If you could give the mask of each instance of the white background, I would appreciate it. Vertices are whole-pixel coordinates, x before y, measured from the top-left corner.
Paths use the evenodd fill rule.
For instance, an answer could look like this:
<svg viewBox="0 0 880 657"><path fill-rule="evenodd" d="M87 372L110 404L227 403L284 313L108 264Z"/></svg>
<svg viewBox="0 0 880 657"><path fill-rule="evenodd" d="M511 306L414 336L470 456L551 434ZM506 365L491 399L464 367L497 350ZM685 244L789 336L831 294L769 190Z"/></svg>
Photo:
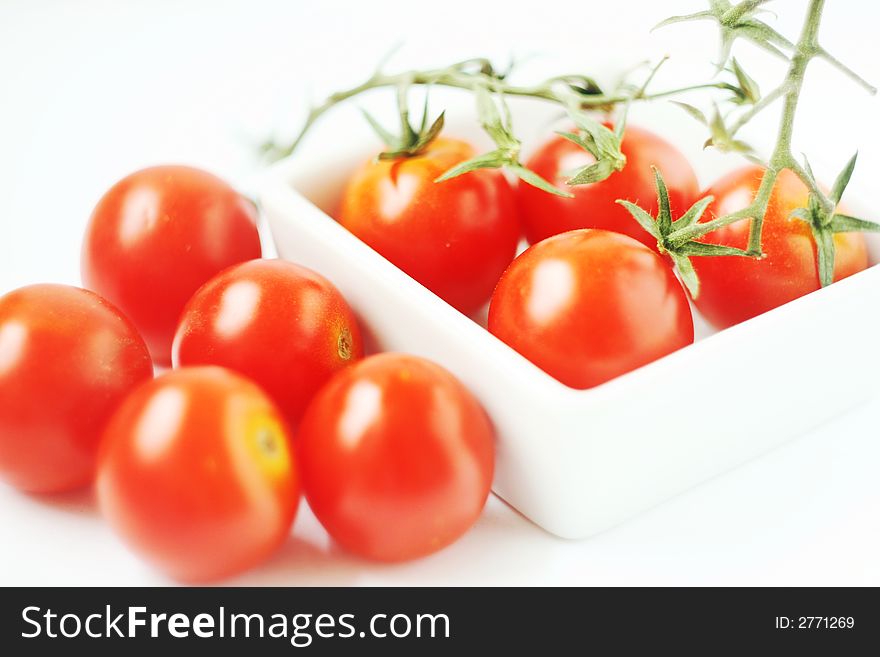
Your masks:
<svg viewBox="0 0 880 657"><path fill-rule="evenodd" d="M185 162L210 169L246 189L260 165L253 157L253 143L270 133L291 134L308 102L363 78L393 44L405 44L389 66L436 65L475 55L530 57L525 69L579 72L622 70L666 53L673 57L658 76L656 88L709 76L717 44L711 24L675 26L650 34L650 27L665 16L703 9L701 0L559 3L446 1L442 3L384 2L177 1L159 0L129 2L1 0L0 19L0 293L36 281L78 282L79 241L91 208L106 188L132 169L163 162ZM493 497L476 527L454 546L425 560L394 566L376 566L337 552L307 509L302 509L290 541L271 562L231 583L254 584L727 584L880 584L880 444L880 397L754 462L707 483L595 538L569 542L549 536ZM127 552L101 521L88 493L44 500L24 496L0 484L0 584L159 584L168 582ZM821 177L829 180L857 147L862 152L850 192L870 205L880 171L879 103L820 62L811 71L798 120L795 150L809 152ZM825 46L877 84L880 80L880 55L875 32L880 13L873 3L830 1L821 35ZM771 57L746 47L736 52L768 90L782 69ZM779 30L795 37L806 1L776 0ZM747 129L745 136L759 146L772 143L775 113L769 113ZM717 155L701 152L698 131L680 145L703 172Z"/></svg>

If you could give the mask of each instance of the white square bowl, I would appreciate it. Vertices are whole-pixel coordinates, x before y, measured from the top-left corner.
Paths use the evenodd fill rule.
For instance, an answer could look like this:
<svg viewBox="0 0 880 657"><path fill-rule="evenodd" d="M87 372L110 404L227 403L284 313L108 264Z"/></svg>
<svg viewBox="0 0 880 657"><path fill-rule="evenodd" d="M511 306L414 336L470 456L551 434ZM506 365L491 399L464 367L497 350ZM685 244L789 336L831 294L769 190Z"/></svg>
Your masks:
<svg viewBox="0 0 880 657"><path fill-rule="evenodd" d="M478 397L494 421L498 434L495 492L538 525L559 536L575 538L593 535L705 480L766 452L866 398L877 381L880 353L880 270L877 266L734 327L714 334L704 328L693 345L595 388L581 391L564 386L434 295L330 219L343 186L353 168L380 147L367 130L352 129L353 113L342 110L326 118L299 153L273 166L261 180L259 196L280 256L319 271L339 288L359 316L366 334L383 350L406 352L432 359L455 373ZM546 127L546 117L519 103L514 107L517 124ZM448 127L447 133L481 141L471 123ZM880 241L869 235L872 263L880 260Z"/></svg>

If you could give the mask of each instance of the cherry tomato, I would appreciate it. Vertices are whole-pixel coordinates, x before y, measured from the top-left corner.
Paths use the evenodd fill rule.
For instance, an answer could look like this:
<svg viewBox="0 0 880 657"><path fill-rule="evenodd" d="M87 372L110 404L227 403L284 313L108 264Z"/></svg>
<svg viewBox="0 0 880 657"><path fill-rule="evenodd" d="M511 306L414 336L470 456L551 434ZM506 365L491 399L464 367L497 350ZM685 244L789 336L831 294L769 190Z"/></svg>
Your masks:
<svg viewBox="0 0 880 657"><path fill-rule="evenodd" d="M648 363L693 342L693 322L685 292L669 265L655 252L630 237L604 230L580 229L548 238L524 251L505 272L493 294L489 310L488 327L491 332L562 383L575 388L589 388Z"/></svg>
<svg viewBox="0 0 880 657"><path fill-rule="evenodd" d="M447 170L474 155L473 147L461 141L439 138L418 156L390 161L370 160L355 173L344 193L339 218L342 225L398 267L459 310L467 314L477 310L487 301L497 280L514 256L520 233L512 189L499 170L478 170L437 184L433 181Z"/></svg>
<svg viewBox="0 0 880 657"><path fill-rule="evenodd" d="M121 406L107 427L99 461L97 488L100 506L107 519L133 549L174 578L195 583L231 576L260 562L286 540L298 506L300 491L288 430L277 407L254 383L221 367L196 367L170 371L136 390Z"/></svg>
<svg viewBox="0 0 880 657"><path fill-rule="evenodd" d="M806 187L793 172L785 170L780 173L774 186L764 220L762 235L762 249L766 257L759 260L750 258L721 256L691 258L701 282L701 289L695 304L708 321L719 329L731 326L793 300L819 288L816 248L811 229L806 222L790 216L794 209L807 206L809 193ZM716 198L703 215L703 222L742 209L754 200L764 170L757 166L748 166L726 175L705 192ZM834 236L836 254L834 280L839 280L864 269L869 265L864 237L857 233L842 233ZM742 248L747 248L750 221L744 220L717 230L705 236L703 241Z"/></svg>
<svg viewBox="0 0 880 657"><path fill-rule="evenodd" d="M145 344L131 323L113 306L90 291L63 285L42 284L20 288L0 298L0 475L14 486L30 492L57 492L70 490L89 484L93 478L101 432L114 410L129 391L152 376L152 364Z"/></svg>
<svg viewBox="0 0 880 657"><path fill-rule="evenodd" d="M158 166L137 171L118 182L100 199L91 217L82 249L81 273L85 286L104 296L127 314L145 338L153 358L158 364L169 365L172 340L178 319L185 303L202 284L226 267L262 255L256 224L256 212L253 205L220 179L204 171L184 166Z"/></svg>
<svg viewBox="0 0 880 657"><path fill-rule="evenodd" d="M296 443L305 493L311 508L331 536L347 550L368 558L386 561L411 559L435 552L455 540L475 522L487 499L493 477L494 431L486 414L471 393L447 371L433 363L414 356L385 353L368 358L336 375L318 394L306 412Z"/></svg>
<svg viewBox="0 0 880 657"><path fill-rule="evenodd" d="M344 298L328 280L308 269L282 260L255 260L227 269L200 288L186 306L174 341L173 358L175 365L215 364L228 367L251 378L273 397L292 426L296 425L313 395L333 374L362 357L363 347L358 325Z"/></svg>
<svg viewBox="0 0 880 657"><path fill-rule="evenodd" d="M650 131L628 124L620 147L628 162L623 169L600 182L570 187L566 182L574 170L593 162L595 158L580 147L560 136L553 137L537 150L526 163L528 167L552 183L573 193L575 198L565 198L552 195L526 184L517 185L517 200L527 239L533 244L550 236L578 228L600 228L629 235L656 250L656 240L640 227L625 208L614 202L619 198L635 202L656 217L657 204L652 165L658 168L667 184L673 218L685 212L697 198L699 187L694 171L682 153L668 142Z"/></svg>

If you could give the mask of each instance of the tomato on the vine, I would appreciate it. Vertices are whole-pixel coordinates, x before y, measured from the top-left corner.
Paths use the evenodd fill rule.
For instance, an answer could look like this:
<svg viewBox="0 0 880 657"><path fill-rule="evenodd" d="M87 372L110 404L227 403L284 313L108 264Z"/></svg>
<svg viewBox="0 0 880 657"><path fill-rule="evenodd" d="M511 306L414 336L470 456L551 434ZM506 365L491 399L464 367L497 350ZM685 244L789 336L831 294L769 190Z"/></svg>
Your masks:
<svg viewBox="0 0 880 657"><path fill-rule="evenodd" d="M363 345L356 319L341 294L328 280L311 270L283 260L254 260L225 270L200 288L185 307L173 344L173 361L176 366L211 364L228 367L251 378L273 397L292 425L296 425L313 395L333 374L362 357Z"/></svg>
<svg viewBox="0 0 880 657"><path fill-rule="evenodd" d="M630 237L605 230L580 229L555 236L537 243L518 256L501 278L490 303L488 325L491 332L552 376L573 388L589 388L648 363L693 342L693 322L685 292L668 263L655 252Z"/></svg>
<svg viewBox="0 0 880 657"><path fill-rule="evenodd" d="M513 192L503 174L497 170L477 170L437 184L434 180L449 169L474 155L474 149L465 142L440 137L418 155L390 160L370 160L355 173L344 192L339 217L342 225L420 283L466 314L477 310L487 301L498 278L514 256L520 233Z"/></svg>
<svg viewBox="0 0 880 657"><path fill-rule="evenodd" d="M494 464L494 432L490 420L474 396L450 373L432 362L413 356L387 353L372 356L336 375L318 394L305 414L296 443L305 494L313 511L330 535L347 550L365 557L387 561L409 560L441 549L464 533L480 514L490 490Z"/></svg>
<svg viewBox="0 0 880 657"><path fill-rule="evenodd" d="M717 328L726 328L786 303L820 288L815 242L810 225L792 215L793 210L808 205L809 192L803 182L790 170L782 170L775 183L764 218L762 234L762 250L766 257L760 259L722 256L694 256L691 261L700 280L700 292L694 303L704 317ZM704 222L739 210L752 203L765 171L760 166L748 166L727 174L705 191L715 199L703 216ZM868 267L867 249L863 235L859 233L840 233L834 235L835 253L834 281L839 280ZM744 220L708 233L701 241L746 249L751 221Z"/></svg>
<svg viewBox="0 0 880 657"><path fill-rule="evenodd" d="M152 376L152 365L146 346L132 324L111 304L90 291L63 285L41 284L21 288L0 297L0 475L19 489L35 492L60 492L87 485L93 477L100 438L105 424L117 406L132 389Z"/></svg>
<svg viewBox="0 0 880 657"><path fill-rule="evenodd" d="M536 150L525 165L553 184L574 194L574 198L565 198L549 194L530 185L520 183L517 187L517 200L527 239L533 244L552 235L580 228L600 228L629 235L656 250L656 240L647 233L616 200L623 199L637 204L654 216L658 209L652 166L656 166L666 181L673 217L685 212L697 198L699 187L694 171L682 153L670 143L650 131L628 124L625 129L620 150L627 157L626 165L601 182L567 187L566 181L574 170L594 162L595 158L579 146L560 136L553 137Z"/></svg>
<svg viewBox="0 0 880 657"><path fill-rule="evenodd" d="M138 171L120 180L101 198L93 212L83 243L81 268L84 285L105 297L125 312L142 334L155 361L162 365L170 363L171 344L178 319L185 303L200 286L218 272L233 264L260 257L261 247L256 225L256 211L252 204L219 178L202 170L184 166L157 166Z"/></svg>
<svg viewBox="0 0 880 657"><path fill-rule="evenodd" d="M254 383L221 367L198 367L172 370L136 390L115 413L106 430L99 461L97 488L100 507L111 524L136 551L176 579L198 582L213 580L232 575L259 563L287 539L299 503L300 489L288 429L277 407Z"/></svg>

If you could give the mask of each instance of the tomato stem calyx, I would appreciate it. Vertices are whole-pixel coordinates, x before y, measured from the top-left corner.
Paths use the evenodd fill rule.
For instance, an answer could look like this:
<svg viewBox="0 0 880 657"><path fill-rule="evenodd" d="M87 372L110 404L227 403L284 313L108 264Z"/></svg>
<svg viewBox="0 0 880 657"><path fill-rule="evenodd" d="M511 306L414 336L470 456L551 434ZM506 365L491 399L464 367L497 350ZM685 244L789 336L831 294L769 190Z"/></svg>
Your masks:
<svg viewBox="0 0 880 657"><path fill-rule="evenodd" d="M400 135L395 135L386 129L367 112L362 109L362 114L377 134L389 149L376 155L378 160L390 160L416 156L423 152L440 133L444 127L445 112L441 112L435 120L429 123L429 112L428 97L426 93L422 118L418 129L413 128L410 122L407 97L408 85L399 85L398 90L398 108L401 130Z"/></svg>
<svg viewBox="0 0 880 657"><path fill-rule="evenodd" d="M662 254L668 254L675 264L682 282L694 299L698 298L700 285L698 277L690 260L691 256L752 256L750 252L733 247L699 242L687 237L687 229L697 224L708 206L714 200L712 196L703 197L693 205L680 217L673 221L666 184L657 168L652 166L654 174L658 208L657 217L653 217L636 204L625 200L616 201L626 208L637 222L657 240L658 251Z"/></svg>

